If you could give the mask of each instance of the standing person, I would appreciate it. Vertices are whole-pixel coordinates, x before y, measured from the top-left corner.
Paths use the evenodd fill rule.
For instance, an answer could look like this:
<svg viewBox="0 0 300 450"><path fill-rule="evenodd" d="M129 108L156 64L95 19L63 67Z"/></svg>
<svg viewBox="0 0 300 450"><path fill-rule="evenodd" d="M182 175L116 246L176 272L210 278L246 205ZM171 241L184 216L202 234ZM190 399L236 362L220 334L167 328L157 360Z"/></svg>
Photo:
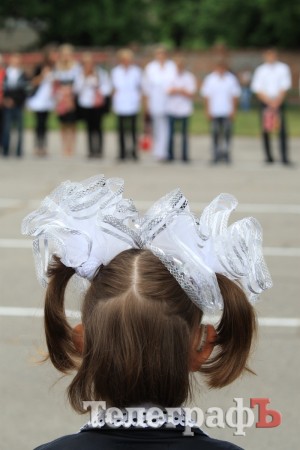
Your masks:
<svg viewBox="0 0 300 450"><path fill-rule="evenodd" d="M201 89L201 93L204 98L205 104L205 113L211 124L211 131L213 147L213 154L212 163L215 164L223 160L230 164L231 160L230 151L230 146L232 134L232 125L234 120L241 91L237 78L228 69L225 59L219 59L216 64L214 71L205 77Z"/></svg>
<svg viewBox="0 0 300 450"><path fill-rule="evenodd" d="M35 68L31 83L33 91L27 102L27 107L35 113L35 123L36 145L36 154L39 156L46 156L47 152L47 134L49 113L54 110L55 102L53 92L54 72L57 56L56 48L48 46L45 50L44 49L42 62Z"/></svg>
<svg viewBox="0 0 300 450"><path fill-rule="evenodd" d="M242 219L227 228L227 218L238 203L229 193L218 196L204 211L198 223L190 211L188 201L178 188L160 200L141 218L132 202L122 198L123 180L100 176L78 183L64 183L36 210L23 220L22 232L40 242L49 243L48 252L35 259L40 280L47 289L45 294L44 323L49 358L58 372L73 375L68 388L68 399L75 412L83 414L92 405L92 417L77 433L64 436L40 446L35 450L95 450L106 449L159 450L163 449L190 450L242 450L233 444L211 438L201 430L202 419L184 407L192 388L192 373L202 373L211 388L221 388L230 384L246 371L256 330L256 316L253 304L259 294L273 285L263 257L260 224L253 218ZM75 274L83 279L86 289L82 298L80 323L74 327L68 320L65 312L66 289ZM139 228L132 229L129 218L141 224ZM215 314L219 316L217 328L210 321Z"/></svg>
<svg viewBox="0 0 300 450"><path fill-rule="evenodd" d="M146 107L146 112L149 113L152 119L153 129L153 155L156 160L161 161L168 159L169 130L167 113L166 109L167 101L167 91L169 83L174 77L176 73L176 66L174 62L167 59L166 49L160 46L155 50L155 59L146 66L144 71L143 84Z"/></svg>
<svg viewBox="0 0 300 450"><path fill-rule="evenodd" d="M240 72L239 75L239 80L241 87L240 106L242 110L243 111L247 111L250 109L251 103L251 91L250 86L252 77L252 73L250 69L245 68L245 69Z"/></svg>
<svg viewBox="0 0 300 450"><path fill-rule="evenodd" d="M274 163L270 142L270 132L279 129L279 139L281 155L281 162L286 165L291 165L288 157L287 136L285 113L285 101L286 95L291 86L291 75L290 70L287 64L278 61L278 54L276 49L269 49L264 52L264 63L255 69L251 87L260 102L260 112L262 137L265 155L265 162L269 164Z"/></svg>
<svg viewBox="0 0 300 450"><path fill-rule="evenodd" d="M177 56L174 61L176 65L176 73L170 82L167 92L168 96L167 99L166 110L169 120L169 137L168 160L171 161L174 159L174 139L176 124L180 125L182 138L182 154L181 158L183 162L189 162L188 141L188 132L189 118L193 112L193 98L197 89L197 84L195 76L190 72L185 69L185 62L183 56Z"/></svg>
<svg viewBox="0 0 300 450"><path fill-rule="evenodd" d="M140 110L142 73L141 69L133 63L133 52L128 49L123 49L118 52L119 63L112 71L111 75L113 91L113 97L112 102L113 110L117 117L117 122L119 141L119 160L125 160L130 155L135 160L137 160L137 117Z"/></svg>
<svg viewBox="0 0 300 450"><path fill-rule="evenodd" d="M81 69L79 65L74 58L74 50L72 46L68 44L64 44L59 47L58 59L54 75L55 81L54 86L54 90L56 102L56 112L60 121L62 142L63 146L63 152L65 156L70 156L74 153L76 133L76 103L73 88L75 80Z"/></svg>
<svg viewBox="0 0 300 450"><path fill-rule="evenodd" d="M2 143L3 145L3 155L8 158L10 151L11 132L14 126L17 132L16 157L22 157L23 153L23 114L24 106L27 94L28 80L21 66L21 56L15 52L10 57L4 80L3 89L3 139Z"/></svg>
<svg viewBox="0 0 300 450"><path fill-rule="evenodd" d="M3 62L3 58L1 54L0 55L0 151L2 148L2 141L3 121L3 97L4 83L5 75L6 71Z"/></svg>
<svg viewBox="0 0 300 450"><path fill-rule="evenodd" d="M103 115L105 112L105 107L107 104L107 100L111 93L111 84L108 73L101 68L96 67L92 54L87 52L82 55L82 70L78 75L75 81L74 88L77 95L77 99L80 110L80 117L85 121L86 125L88 140L88 156L91 158L96 157L101 157L103 153L103 130L102 123Z"/></svg>

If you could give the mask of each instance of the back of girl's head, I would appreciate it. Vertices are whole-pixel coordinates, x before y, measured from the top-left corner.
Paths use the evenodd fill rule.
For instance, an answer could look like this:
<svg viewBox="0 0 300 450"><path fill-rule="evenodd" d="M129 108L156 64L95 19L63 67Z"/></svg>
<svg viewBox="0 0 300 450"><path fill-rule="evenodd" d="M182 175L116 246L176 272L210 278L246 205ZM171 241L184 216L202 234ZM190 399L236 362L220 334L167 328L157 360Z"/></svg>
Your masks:
<svg viewBox="0 0 300 450"><path fill-rule="evenodd" d="M74 269L66 268L57 258L49 269L50 280L46 295L45 314L46 337L50 358L56 368L64 373L77 368L77 372L69 388L69 398L72 405L79 412L83 412L82 401L87 400L104 400L113 405L123 407L149 402L169 407L178 406L187 399L189 392L189 379L192 338L204 314L188 297L161 261L148 250L129 250L121 253L106 266L99 269L91 283L82 305L82 320L84 331L84 344L80 355L73 341L73 330L67 322L64 311L64 294L68 281L74 273ZM217 330L216 351L210 360L199 369L207 375L210 387L221 387L233 381L245 369L255 328L255 318L252 306L239 286L222 275L217 275L219 284L224 300L224 312Z"/></svg>

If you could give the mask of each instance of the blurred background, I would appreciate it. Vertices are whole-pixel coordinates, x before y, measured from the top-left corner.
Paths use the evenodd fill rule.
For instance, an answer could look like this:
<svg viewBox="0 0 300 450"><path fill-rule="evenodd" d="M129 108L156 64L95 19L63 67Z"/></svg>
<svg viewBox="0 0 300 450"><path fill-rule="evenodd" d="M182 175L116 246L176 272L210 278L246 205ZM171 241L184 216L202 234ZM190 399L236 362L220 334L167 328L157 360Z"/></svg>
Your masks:
<svg viewBox="0 0 300 450"><path fill-rule="evenodd" d="M282 425L277 428L246 430L246 437L236 437L230 428L206 430L212 436L230 441L247 449L295 449L299 447L298 429L299 425L300 321L299 301L300 279L300 186L299 182L300 146L300 111L299 88L300 62L300 3L293 0L215 0L151 0L107 0L76 2L70 0L45 2L30 0L21 3L2 0L0 4L0 110L1 135L0 182L0 318L1 448L8 450L28 450L64 434L77 432L87 419L76 415L69 406L64 392L70 378L61 378L49 363L38 364L45 349L42 314L44 292L36 280L31 251L31 243L20 234L20 222L49 192L66 179L77 181L99 173L125 178L126 196L134 198L140 210L145 211L157 198L180 186L198 215L206 204L222 191L237 196L240 206L234 219L254 215L264 228L264 252L275 286L264 295L256 307L260 323L258 341L250 364L257 375L246 375L228 388L216 392L207 390L202 382L191 403L204 409L210 406L233 407L233 397L242 397L247 407L251 397L270 398L270 408L282 412ZM149 107L150 89L147 67L157 60L157 51L163 54L163 63L172 62L173 71L163 91L166 106L181 73L192 75L191 90L182 82L174 110L163 110L167 120L188 118L188 158L184 159L183 129L175 127L172 155L169 135L162 157L155 153L155 116ZM214 132L203 86L207 76L215 72L221 61L227 73L233 76L237 87L230 104L234 110L227 112L232 124L230 146L222 147L221 158L214 159ZM275 117L268 131L262 119L261 101L251 87L256 69L264 62L267 48L276 51L276 62L284 63L290 80L285 89L284 116ZM135 91L138 95L137 105L131 109L132 91L125 91L121 106L116 96L119 90L120 67L134 67ZM80 300L70 291L68 309L79 310ZM126 116L133 118L122 145L124 107ZM262 134L267 132L272 146L271 161L266 153ZM282 150L282 128L284 122L288 158L285 165ZM176 115L176 104L186 108L186 118ZM184 70L179 69L178 53L184 62ZM167 134L171 122L166 121L164 127Z"/></svg>

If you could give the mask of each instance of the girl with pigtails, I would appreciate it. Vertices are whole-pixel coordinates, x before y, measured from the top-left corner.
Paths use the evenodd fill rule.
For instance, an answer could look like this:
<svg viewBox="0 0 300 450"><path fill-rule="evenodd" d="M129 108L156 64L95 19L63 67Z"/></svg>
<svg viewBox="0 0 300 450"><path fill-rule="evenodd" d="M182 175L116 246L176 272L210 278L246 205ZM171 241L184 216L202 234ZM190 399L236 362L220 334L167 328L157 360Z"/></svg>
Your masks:
<svg viewBox="0 0 300 450"><path fill-rule="evenodd" d="M87 404L100 403L96 412L79 432L40 446L38 450L150 449L200 449L204 450L225 449L232 450L240 448L230 443L214 439L205 434L190 417L188 424L193 431L188 435L184 431L187 424L184 405L191 393L190 375L195 372L203 373L210 387L221 388L236 380L247 368L247 363L256 329L256 322L253 304L260 293L273 285L262 255L262 234L259 222L249 217L227 226L229 215L237 206L237 200L229 194L221 194L206 207L199 220L191 213L187 200L179 189L162 198L144 215L139 215L132 201L123 198L123 180L98 176L79 183L64 182L44 200L40 208L24 218L22 232L34 238L33 245L38 278L46 288L45 305L45 331L50 361L63 374L75 373L68 389L68 396L72 407L79 413L87 413ZM74 328L68 323L64 305L65 291L72 277L88 281L81 309L81 323ZM160 411L155 420L148 420L152 411ZM217 314L219 320L215 328L211 323ZM42 252L43 245L47 245L47 252Z"/></svg>

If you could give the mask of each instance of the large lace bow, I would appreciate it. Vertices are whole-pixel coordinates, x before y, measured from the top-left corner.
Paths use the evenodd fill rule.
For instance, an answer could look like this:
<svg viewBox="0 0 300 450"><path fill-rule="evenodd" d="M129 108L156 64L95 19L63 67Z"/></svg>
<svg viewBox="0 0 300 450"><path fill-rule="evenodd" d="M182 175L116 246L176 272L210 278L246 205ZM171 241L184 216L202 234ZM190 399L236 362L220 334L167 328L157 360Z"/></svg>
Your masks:
<svg viewBox="0 0 300 450"><path fill-rule="evenodd" d="M212 201L204 210L199 220L191 213L187 201L180 190L175 190L154 204L141 221L141 235L144 248L148 248L161 260L185 291L192 301L206 313L215 313L223 308L223 301L217 280L216 273L222 274L232 280L240 282L250 301L254 302L262 291L272 286L272 281L262 253L262 230L258 221L251 217L240 220L228 226L228 218L237 205L237 200L229 194L221 194Z"/></svg>
<svg viewBox="0 0 300 450"><path fill-rule="evenodd" d="M138 237L134 231L134 224L138 217L138 213L132 202L122 198L124 183L122 179L112 178L106 180L104 176L100 175L86 180L80 183L64 182L42 201L40 208L25 217L22 224L22 233L34 237L33 244L33 250L37 274L39 280L44 287L47 283L47 270L49 262L53 255L57 255L66 266L73 267L79 276L91 280L98 268L102 265L106 265L117 255L128 248L138 248Z"/></svg>
<svg viewBox="0 0 300 450"><path fill-rule="evenodd" d="M122 198L124 180L113 178L107 179L103 175L78 183L65 182L44 199L40 208L27 216L23 221L22 228L23 233L34 237L33 246L38 277L44 286L47 282L46 271L53 254L57 254L66 266L73 267L78 275L91 280L100 266L108 264L116 255L129 248L148 249L158 257L182 287L192 301L206 313L215 313L223 308L223 301L217 281L216 273L220 273L235 281L239 281L246 292L250 301L254 302L262 291L272 286L271 278L262 254L262 232L260 224L253 218L245 218L228 226L228 218L237 205L237 200L229 194L220 194L205 208L199 220L191 212L187 200L179 189L168 194L153 205L143 216L139 215L132 201Z"/></svg>

